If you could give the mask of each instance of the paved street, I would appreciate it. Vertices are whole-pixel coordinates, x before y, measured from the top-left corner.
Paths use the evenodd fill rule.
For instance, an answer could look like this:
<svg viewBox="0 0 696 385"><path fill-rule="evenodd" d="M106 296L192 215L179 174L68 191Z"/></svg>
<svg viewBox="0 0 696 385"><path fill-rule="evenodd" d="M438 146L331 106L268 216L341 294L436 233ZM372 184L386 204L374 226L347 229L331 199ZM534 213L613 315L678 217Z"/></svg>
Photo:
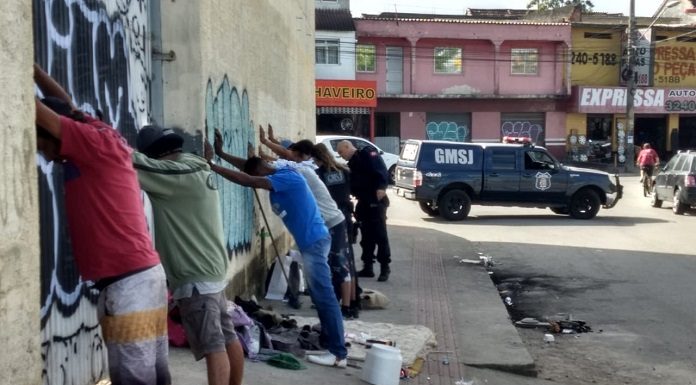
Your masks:
<svg viewBox="0 0 696 385"><path fill-rule="evenodd" d="M392 300L387 310L365 311L360 316L362 321L425 325L436 333L438 349L427 355L424 372L411 383L433 385L454 384L458 379L471 380L476 385L609 384L691 384L696 376L693 330L696 325L693 309L696 304L691 289L696 267L696 259L686 241L696 215L675 216L667 203L663 209L650 208L648 197L643 199L637 177L623 178L625 197L613 210L602 210L594 220L582 221L552 214L551 210L473 206L470 219L460 222L451 222L430 218L421 212L416 203L392 195L389 221L393 255L392 276L387 284L363 279L362 286L381 290ZM459 264L459 258L477 258L477 252L492 256L497 263L493 276L495 283L506 283L513 288L510 314L513 319L569 313L575 318L587 321L594 332L576 335L557 335L554 344L543 343L544 330L512 328L495 286L482 267ZM310 365L307 371L293 372L247 361L245 383L360 384L359 369L349 368L342 371ZM205 364L194 362L187 351L173 348L171 360L175 383L205 384ZM315 312L308 304L295 314L311 315ZM537 378L512 374L535 370ZM288 312L284 304L274 303L276 310Z"/></svg>
<svg viewBox="0 0 696 385"><path fill-rule="evenodd" d="M648 198L643 198L637 177L626 177L621 179L625 187L625 197L614 209L601 211L594 220L580 221L552 214L549 209L531 209L473 206L468 220L461 222L446 222L423 215L415 203L395 198L390 214L390 225L422 226L460 237L472 243L474 250L491 256L499 263L493 276L497 283L504 282L513 288L511 314L515 320L525 316L540 317L569 312L574 318L587 321L595 332L586 334L559 336L554 344L542 343L543 331L518 329L536 363L539 378L565 384L691 384L696 375L693 329L696 323L693 310L696 303L692 288L696 265L693 242L696 214L692 211L687 216L675 216L667 202L662 209L650 208Z"/></svg>

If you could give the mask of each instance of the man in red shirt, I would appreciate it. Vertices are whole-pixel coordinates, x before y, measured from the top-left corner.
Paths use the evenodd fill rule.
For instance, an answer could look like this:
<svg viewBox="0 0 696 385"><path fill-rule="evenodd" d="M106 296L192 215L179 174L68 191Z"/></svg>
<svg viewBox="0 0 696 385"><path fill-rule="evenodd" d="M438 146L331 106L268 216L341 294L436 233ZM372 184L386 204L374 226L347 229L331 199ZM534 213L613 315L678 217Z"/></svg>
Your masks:
<svg viewBox="0 0 696 385"><path fill-rule="evenodd" d="M82 278L94 282L100 293L97 311L108 353L109 371L112 384L149 384L164 385L172 383L168 368L168 343L166 331L167 294L165 275L147 229L137 176L132 165L131 150L117 131L106 124L75 109L68 94L42 69L35 65L35 81L46 97L43 101L36 100L37 148L47 160L61 162L64 169L66 214L76 263Z"/></svg>
<svg viewBox="0 0 696 385"><path fill-rule="evenodd" d="M644 143L643 148L639 153L636 162L636 166L640 166L641 178L640 180L642 184L645 177L652 178L652 175L654 167L659 164L659 157L656 151L652 149L650 143Z"/></svg>

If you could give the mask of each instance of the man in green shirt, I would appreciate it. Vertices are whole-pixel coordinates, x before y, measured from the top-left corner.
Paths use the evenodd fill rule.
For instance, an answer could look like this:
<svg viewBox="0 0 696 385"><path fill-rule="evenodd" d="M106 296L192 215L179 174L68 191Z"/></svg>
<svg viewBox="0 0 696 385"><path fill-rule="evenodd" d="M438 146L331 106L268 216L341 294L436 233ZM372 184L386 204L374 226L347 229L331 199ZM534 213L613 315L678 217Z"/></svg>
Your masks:
<svg viewBox="0 0 696 385"><path fill-rule="evenodd" d="M225 294L228 257L224 241L218 193L214 177L206 160L198 156L182 152L183 138L169 129L153 126L146 126L139 133L137 140L138 151L133 154L133 161L142 189L147 192L153 206L156 250L160 253L171 291L180 311L189 344L196 360L206 358L209 385L241 385L243 375L244 355L241 345L236 336Z"/></svg>

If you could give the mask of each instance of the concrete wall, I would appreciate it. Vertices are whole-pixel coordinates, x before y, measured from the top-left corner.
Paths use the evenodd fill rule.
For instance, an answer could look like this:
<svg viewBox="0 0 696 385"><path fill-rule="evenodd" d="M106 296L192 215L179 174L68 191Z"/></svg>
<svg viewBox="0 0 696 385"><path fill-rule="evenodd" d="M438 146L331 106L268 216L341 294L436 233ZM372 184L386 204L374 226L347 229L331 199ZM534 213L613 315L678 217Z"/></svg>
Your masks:
<svg viewBox="0 0 696 385"><path fill-rule="evenodd" d="M162 49L166 52L173 50L176 56L174 61L163 63L164 125L180 125L193 139L200 139L199 130L207 132L211 138L214 127L223 131L227 151L238 156L245 156L248 143L258 147L258 126L272 125L277 136L294 140L315 136L314 74L314 2L310 0L275 1L267 0L217 0L201 2L179 1L162 1ZM261 286L267 262L273 254L252 190L219 179L224 224L231 261L229 274L233 279L231 291L237 293L253 291ZM281 253L288 248L290 239L280 221L270 210L266 192L259 191L264 210L271 224L270 229L280 245Z"/></svg>
<svg viewBox="0 0 696 385"><path fill-rule="evenodd" d="M330 79L355 80L356 67L355 58L356 44L355 31L349 31L341 32L333 31L316 31L316 39L339 40L339 64L316 64L316 79Z"/></svg>
<svg viewBox="0 0 696 385"><path fill-rule="evenodd" d="M28 20L32 20L31 2L19 0L5 0L0 7L0 69L0 82L4 90L0 96L0 119L3 127L0 142L0 153L3 159L0 172L0 228L0 313L0 344L3 350L0 359L1 382L8 384L37 384L41 382L41 357L39 311L39 226L36 175L34 115L32 68L32 26Z"/></svg>

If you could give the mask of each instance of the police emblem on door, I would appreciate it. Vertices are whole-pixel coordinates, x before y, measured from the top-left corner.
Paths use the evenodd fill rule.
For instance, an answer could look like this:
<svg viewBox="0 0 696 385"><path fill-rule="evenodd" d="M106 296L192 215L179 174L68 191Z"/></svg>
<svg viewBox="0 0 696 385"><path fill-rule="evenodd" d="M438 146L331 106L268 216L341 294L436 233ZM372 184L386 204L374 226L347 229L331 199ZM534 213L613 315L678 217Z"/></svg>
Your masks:
<svg viewBox="0 0 696 385"><path fill-rule="evenodd" d="M535 188L539 190L544 191L550 188L551 186L551 175L547 172L538 172L535 176L536 179L535 184Z"/></svg>

